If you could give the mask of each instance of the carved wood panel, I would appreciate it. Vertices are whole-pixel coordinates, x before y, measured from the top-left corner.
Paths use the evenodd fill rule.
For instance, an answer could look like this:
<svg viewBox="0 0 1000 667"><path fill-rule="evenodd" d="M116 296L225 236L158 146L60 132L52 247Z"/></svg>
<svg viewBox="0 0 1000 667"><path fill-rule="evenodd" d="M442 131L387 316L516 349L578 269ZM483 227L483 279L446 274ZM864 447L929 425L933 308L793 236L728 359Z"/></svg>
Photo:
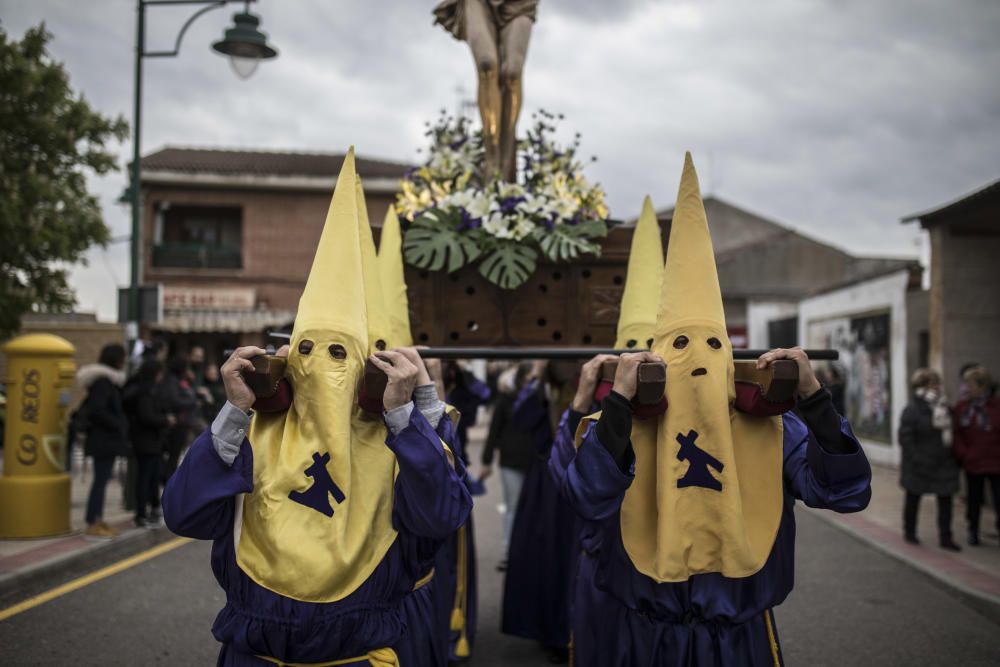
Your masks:
<svg viewBox="0 0 1000 667"><path fill-rule="evenodd" d="M407 265L406 272L413 338L419 344L458 346L521 345L526 346L611 345L614 341L620 302L626 274L628 250L631 242L632 227L613 228L602 245L602 256L573 264L541 263L533 276L517 290L502 290L481 277L475 267L467 267L453 274L441 272L430 273Z"/></svg>

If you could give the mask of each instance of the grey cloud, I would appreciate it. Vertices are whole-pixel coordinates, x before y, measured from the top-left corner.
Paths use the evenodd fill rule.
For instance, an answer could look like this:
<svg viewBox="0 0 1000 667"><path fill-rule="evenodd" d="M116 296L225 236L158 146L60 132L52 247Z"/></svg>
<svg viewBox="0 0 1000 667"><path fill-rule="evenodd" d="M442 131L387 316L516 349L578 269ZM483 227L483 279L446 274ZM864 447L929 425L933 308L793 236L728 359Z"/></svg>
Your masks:
<svg viewBox="0 0 1000 667"><path fill-rule="evenodd" d="M996 178L1000 155L1000 87L991 84L1000 68L1000 4L992 0L890 2L773 0L769 2L617 2L542 0L528 58L524 123L539 106L565 113L563 137L582 132L584 156L599 155L588 176L604 185L615 217L633 217L647 192L661 208L673 204L684 150L692 150L705 188L733 202L856 252L915 255L916 228L899 224L900 216L938 204ZM471 97L476 81L468 48L431 23L433 2L263 0L254 7L281 56L263 65L249 82L238 81L208 46L228 23L233 8L210 13L192 26L178 58L146 61L143 146L147 152L165 144L338 151L353 143L362 154L401 160L417 160L424 122L459 101L458 85ZM71 5L53 0L29 3L0 0L4 26L15 35L44 18L57 38L51 48L68 66L74 85L105 112L131 114L134 2L106 0ZM113 280L100 258L78 274L83 303L101 303L104 316L115 312L106 297ZM127 179L121 174L94 181L115 234L128 233L128 211L113 203ZM191 8L150 10L150 47L166 48ZM128 277L126 247L117 245L106 253L120 280ZM120 148L123 165L131 151L127 143Z"/></svg>
<svg viewBox="0 0 1000 667"><path fill-rule="evenodd" d="M539 21L550 15L559 15L580 21L608 21L615 22L625 20L641 9L666 0L540 0L538 11Z"/></svg>

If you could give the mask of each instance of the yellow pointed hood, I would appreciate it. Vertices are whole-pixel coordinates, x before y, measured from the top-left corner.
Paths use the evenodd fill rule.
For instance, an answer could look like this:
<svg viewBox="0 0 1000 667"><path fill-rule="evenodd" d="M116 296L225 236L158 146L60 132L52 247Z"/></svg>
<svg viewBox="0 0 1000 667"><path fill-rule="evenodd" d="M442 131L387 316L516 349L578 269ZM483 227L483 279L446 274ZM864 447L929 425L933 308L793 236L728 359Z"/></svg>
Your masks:
<svg viewBox="0 0 1000 667"><path fill-rule="evenodd" d="M409 346L413 344L410 324L406 283L405 283L400 223L393 206L389 206L383 222L379 248L377 257L384 302L389 314L393 344L401 346Z"/></svg>
<svg viewBox="0 0 1000 667"><path fill-rule="evenodd" d="M682 175L673 216L657 319L657 336L664 336L679 323L688 320L715 324L725 330L725 316L712 243L698 179L690 153L686 153Z"/></svg>
<svg viewBox="0 0 1000 667"><path fill-rule="evenodd" d="M360 177L356 177L356 198L358 210L358 224L362 264L363 285L367 314L368 353L373 353L377 350L401 346L391 334L390 316L384 299L373 236L369 220L367 207Z"/></svg>
<svg viewBox="0 0 1000 667"><path fill-rule="evenodd" d="M364 288L357 281L362 274L363 259L359 224L354 151L352 146L344 160L306 284L301 296L291 339L291 350L296 350L304 332L316 330L331 331L345 336L367 349L367 318Z"/></svg>
<svg viewBox="0 0 1000 667"><path fill-rule="evenodd" d="M631 435L635 461L635 478L624 498L621 511L621 535L627 554L637 570L658 582L681 582L696 574L718 573L731 578L746 577L758 571L765 563L773 545L783 506L781 417L759 418L734 411L733 349L726 333L724 311L708 224L691 155L687 153L673 217L652 350L666 361L668 409L656 420L635 420Z"/></svg>
<svg viewBox="0 0 1000 667"><path fill-rule="evenodd" d="M633 234L628 262L626 281L622 298L615 345L616 349L637 348L651 347L655 329L657 308L664 268L664 258L660 231L652 201L647 195Z"/></svg>
<svg viewBox="0 0 1000 667"><path fill-rule="evenodd" d="M382 420L363 413L356 401L365 361L381 330L381 291L377 279L374 248L352 150L346 154L296 318L285 374L293 390L292 405L283 413L254 413L248 437L253 454L253 491L238 496L234 539L238 566L254 581L275 593L301 601L324 603L344 599L368 579L398 535L392 525L392 503L396 464L394 453L385 444L386 431Z"/></svg>

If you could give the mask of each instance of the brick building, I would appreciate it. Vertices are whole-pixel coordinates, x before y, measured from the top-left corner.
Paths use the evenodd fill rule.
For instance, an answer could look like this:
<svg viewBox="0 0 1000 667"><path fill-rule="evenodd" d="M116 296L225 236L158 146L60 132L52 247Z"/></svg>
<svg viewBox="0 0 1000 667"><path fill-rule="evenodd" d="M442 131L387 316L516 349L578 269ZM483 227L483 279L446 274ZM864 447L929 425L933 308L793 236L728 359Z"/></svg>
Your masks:
<svg viewBox="0 0 1000 667"><path fill-rule="evenodd" d="M318 241L344 155L303 153L166 148L142 158L143 215L142 220L142 284L160 286L158 299L159 321L148 324L144 335L168 339L173 351L185 352L195 343L205 346L211 360L219 360L223 349L240 344L260 344L263 331L290 326ZM371 223L379 226L388 207L394 200L399 181L409 167L403 164L357 157L357 169L364 182Z"/></svg>

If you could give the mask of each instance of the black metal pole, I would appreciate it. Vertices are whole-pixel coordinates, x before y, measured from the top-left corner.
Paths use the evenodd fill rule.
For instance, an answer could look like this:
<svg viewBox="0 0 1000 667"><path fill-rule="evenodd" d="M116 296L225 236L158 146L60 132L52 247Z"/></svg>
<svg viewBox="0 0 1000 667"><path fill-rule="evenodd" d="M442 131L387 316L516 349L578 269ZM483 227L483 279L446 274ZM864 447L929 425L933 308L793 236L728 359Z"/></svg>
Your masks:
<svg viewBox="0 0 1000 667"><path fill-rule="evenodd" d="M425 358L444 359L479 359L498 360L507 359L511 360L528 359L586 359L601 354L619 355L641 351L636 349L617 349L593 347L573 347L567 348L541 347L427 347L417 349L420 355ZM833 361L839 359L839 351L830 349L806 349L806 354L812 361ZM770 350L762 349L733 349L733 357L737 360L755 360ZM289 340L291 335L284 332L268 332L268 336L283 340Z"/></svg>
<svg viewBox="0 0 1000 667"><path fill-rule="evenodd" d="M128 320L135 329L129 335L139 337L141 322L139 289L140 277L139 265L140 247L141 197L141 111L142 99L142 63L145 41L145 5L143 0L137 0L135 73L134 78L133 155L131 170L131 227L130 250L131 260L129 294L128 302L130 311Z"/></svg>

